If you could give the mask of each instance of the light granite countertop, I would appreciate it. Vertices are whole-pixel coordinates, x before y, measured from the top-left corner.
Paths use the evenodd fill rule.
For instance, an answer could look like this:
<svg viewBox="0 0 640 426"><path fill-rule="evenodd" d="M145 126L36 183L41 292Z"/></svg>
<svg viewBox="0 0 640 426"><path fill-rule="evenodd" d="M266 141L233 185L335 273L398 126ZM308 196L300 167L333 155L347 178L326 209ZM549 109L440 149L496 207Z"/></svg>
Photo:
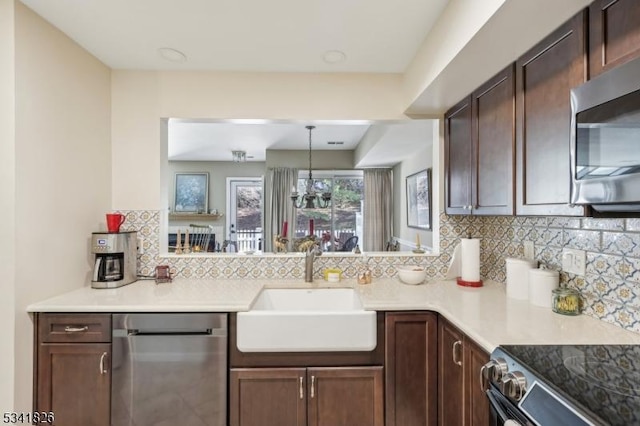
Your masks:
<svg viewBox="0 0 640 426"><path fill-rule="evenodd" d="M177 279L172 283L156 285L153 281L141 281L116 289L95 289L84 287L28 306L28 312L233 312L249 310L253 301L263 287L308 288L337 287L351 287L357 289L366 310L388 311L425 310L438 312L468 335L489 352L500 344L640 344L640 333L632 332L585 315L571 317L553 313L550 309L533 306L526 301L507 299L504 285L488 281L483 288L467 288L456 285L454 281L433 281L414 286L402 284L396 279L375 279L371 285L359 285L352 279L333 284L321 280L306 284L301 280L243 280Z"/></svg>

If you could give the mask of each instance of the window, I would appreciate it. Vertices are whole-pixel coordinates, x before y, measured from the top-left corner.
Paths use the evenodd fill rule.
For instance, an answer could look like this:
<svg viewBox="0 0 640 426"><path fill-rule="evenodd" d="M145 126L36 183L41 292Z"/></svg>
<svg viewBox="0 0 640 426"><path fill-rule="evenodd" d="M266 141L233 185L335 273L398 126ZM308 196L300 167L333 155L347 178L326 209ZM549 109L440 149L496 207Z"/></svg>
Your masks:
<svg viewBox="0 0 640 426"><path fill-rule="evenodd" d="M313 234L322 241L323 250L330 251L351 251L356 245L361 245L363 236L363 171L340 171L334 172L324 171L314 172L313 176L316 181L322 184L332 192L332 199L330 208L303 209L297 209L296 216L296 238L300 238L310 234L311 220L313 220ZM306 181L308 177L308 171L300 171L298 182L298 193L303 194L306 189Z"/></svg>

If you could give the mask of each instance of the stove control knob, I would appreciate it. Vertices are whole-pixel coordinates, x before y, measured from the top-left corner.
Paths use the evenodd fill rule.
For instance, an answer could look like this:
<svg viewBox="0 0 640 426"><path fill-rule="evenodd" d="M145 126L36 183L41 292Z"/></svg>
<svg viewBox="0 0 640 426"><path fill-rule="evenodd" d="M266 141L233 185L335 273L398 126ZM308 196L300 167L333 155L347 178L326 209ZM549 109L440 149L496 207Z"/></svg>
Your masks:
<svg viewBox="0 0 640 426"><path fill-rule="evenodd" d="M513 372L509 372L504 375L500 384L500 389L503 394L509 398L513 400L517 401L521 400L525 393L527 384L525 375L517 370Z"/></svg>
<svg viewBox="0 0 640 426"><path fill-rule="evenodd" d="M496 383L500 381L502 377L506 374L508 370L508 366L506 361L502 358L497 358L495 359L491 359L489 362L482 366L480 373L480 378L481 388L484 392L484 390L488 389L490 383L492 382Z"/></svg>

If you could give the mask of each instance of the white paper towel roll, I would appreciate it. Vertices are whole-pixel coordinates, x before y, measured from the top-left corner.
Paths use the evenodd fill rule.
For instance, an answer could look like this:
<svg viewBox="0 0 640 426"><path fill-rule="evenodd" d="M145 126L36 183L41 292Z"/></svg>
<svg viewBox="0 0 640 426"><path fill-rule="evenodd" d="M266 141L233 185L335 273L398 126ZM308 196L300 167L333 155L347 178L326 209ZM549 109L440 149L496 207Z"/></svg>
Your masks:
<svg viewBox="0 0 640 426"><path fill-rule="evenodd" d="M559 284L559 275L558 271L546 269L532 269L528 271L529 277L529 301L534 305L544 307L551 308L552 304L552 290L557 288Z"/></svg>
<svg viewBox="0 0 640 426"><path fill-rule="evenodd" d="M506 258L506 276L507 280L506 287L506 291L507 297L515 299L527 300L529 296L529 280L528 271L537 267L537 261L513 258Z"/></svg>
<svg viewBox="0 0 640 426"><path fill-rule="evenodd" d="M461 239L461 278L463 281L476 282L480 281L480 239Z"/></svg>

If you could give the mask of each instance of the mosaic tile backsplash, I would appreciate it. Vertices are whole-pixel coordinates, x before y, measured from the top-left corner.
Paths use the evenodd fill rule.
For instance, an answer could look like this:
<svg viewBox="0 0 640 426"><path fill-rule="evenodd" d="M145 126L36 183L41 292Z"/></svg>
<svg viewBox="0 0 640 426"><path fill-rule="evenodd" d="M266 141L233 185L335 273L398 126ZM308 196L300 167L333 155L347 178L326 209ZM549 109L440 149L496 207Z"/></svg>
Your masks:
<svg viewBox="0 0 640 426"><path fill-rule="evenodd" d="M177 255L160 256L159 250L160 226L160 211L117 211L127 216L121 230L128 231L137 231L139 236L144 237L144 254L138 256L138 275L152 275L156 265L169 265L172 276L191 278L222 278L226 279L261 278L304 279L304 257L299 254L267 254L260 256L225 256ZM392 277L396 275L395 264L421 264L426 266L430 278L441 275L442 268L438 257L395 256L320 256L315 261L314 277L321 280L323 269L330 267L342 268L344 278L354 278L367 266L375 277Z"/></svg>
<svg viewBox="0 0 640 426"><path fill-rule="evenodd" d="M429 279L443 277L446 273L454 249L461 237L481 238L481 278L505 283L506 279L505 257L523 257L523 241L533 241L535 250L535 258L549 268L560 271L561 282L580 291L586 300L584 313L636 332L640 332L640 219L608 219L545 217L505 217L449 216L442 213L440 217L440 257L399 256L395 255L368 257L367 263L374 277L395 277L395 264L425 264ZM138 273L151 276L156 265L169 265L174 276L189 277L242 279L240 278L304 278L304 258L298 255L275 255L236 257L159 256L160 211L120 211L128 217L123 226L124 230L135 230L144 237L144 254L138 257ZM341 267L344 278L355 278L363 267L362 258L325 256L316 259L315 278L320 279L322 270L327 267ZM585 250L587 263L585 276L578 276L561 271L561 256L563 246Z"/></svg>
<svg viewBox="0 0 640 426"><path fill-rule="evenodd" d="M585 300L583 313L636 332L640 332L640 219L608 219L549 217L493 217L451 216L441 215L442 232L454 235L454 240L463 235L481 239L481 277L505 283L506 279L505 257L523 257L523 242L530 241L534 242L535 259L548 268L560 271L560 282L581 292ZM586 276L580 276L564 272L561 267L562 251L564 247L586 250ZM447 236L441 247L444 256L452 251L450 245L456 243Z"/></svg>

